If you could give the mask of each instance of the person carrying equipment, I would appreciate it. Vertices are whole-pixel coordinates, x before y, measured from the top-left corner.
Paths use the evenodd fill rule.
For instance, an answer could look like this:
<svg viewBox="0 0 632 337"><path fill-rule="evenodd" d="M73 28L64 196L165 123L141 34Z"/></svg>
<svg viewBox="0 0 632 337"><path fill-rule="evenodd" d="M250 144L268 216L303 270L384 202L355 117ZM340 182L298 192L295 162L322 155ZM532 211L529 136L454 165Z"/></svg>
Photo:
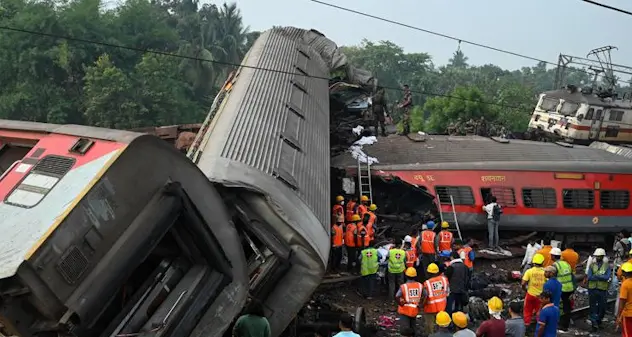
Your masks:
<svg viewBox="0 0 632 337"><path fill-rule="evenodd" d="M369 247L362 250L360 254L361 258L360 264L361 268L361 285L362 283L361 291L363 295L366 299L372 299L374 292L375 285L377 281L377 274L379 265L378 260L380 259L378 250L372 247Z"/></svg>
<svg viewBox="0 0 632 337"><path fill-rule="evenodd" d="M347 224L345 232L344 242L346 246L347 252L347 271L350 272L353 270L357 262L357 258L358 254L356 242L356 222L360 219L359 215L355 214L351 218L351 222Z"/></svg>
<svg viewBox="0 0 632 337"><path fill-rule="evenodd" d="M562 291L560 309L563 313L559 322L559 329L563 331L567 331L570 325L571 303L571 298L576 288L575 277L571 266L568 262L561 260L562 252L559 248L551 248L551 257L553 261L553 265L557 271L557 279L562 285Z"/></svg>
<svg viewBox="0 0 632 337"><path fill-rule="evenodd" d="M388 277L387 275L389 286L389 297L393 296L396 292L396 289L400 287L400 285L404 283L404 275L406 254L405 251L399 248L393 248L388 251Z"/></svg>
<svg viewBox="0 0 632 337"><path fill-rule="evenodd" d="M442 230L439 233L436 238L437 242L436 247L437 251L449 251L451 254L454 241L453 234L449 230L449 224L447 221L443 221L441 225Z"/></svg>
<svg viewBox="0 0 632 337"><path fill-rule="evenodd" d="M543 290L543 287L546 280L544 274L545 272L542 266L545 257L538 253L533 256L532 262L533 266L524 273L522 280L522 287L527 291L525 296L523 317L525 324L527 327L531 325L533 316L540 308L540 301L539 297Z"/></svg>
<svg viewBox="0 0 632 337"><path fill-rule="evenodd" d="M594 333L601 328L601 324L606 312L607 300L607 294L610 284L611 269L605 257L605 250L602 248L598 248L593 252L594 261L590 266L587 271L586 279L588 284L589 301L590 311L590 319Z"/></svg>
<svg viewBox="0 0 632 337"><path fill-rule="evenodd" d="M436 314L442 311L445 311L447 304L447 299L449 292L449 284L448 279L444 276L439 274L439 268L435 263L431 263L426 270L428 278L423 284L422 299L425 335L429 335L435 332L435 325L433 324Z"/></svg>
<svg viewBox="0 0 632 337"><path fill-rule="evenodd" d="M414 268L407 268L405 272L406 282L401 284L395 296L398 306L397 310L400 323L400 329L403 330L407 328L411 328L416 332L416 318L419 312L419 308L421 300L422 288L422 284L416 281L417 273Z"/></svg>
<svg viewBox="0 0 632 337"><path fill-rule="evenodd" d="M422 267L425 272L425 279L431 278L430 277L427 272L429 266L434 263L437 254L435 242L436 236L435 232L433 230L435 224L433 221L429 221L425 224L427 229L421 232L421 241L420 245L421 251L421 261ZM432 321L430 324L432 325Z"/></svg>

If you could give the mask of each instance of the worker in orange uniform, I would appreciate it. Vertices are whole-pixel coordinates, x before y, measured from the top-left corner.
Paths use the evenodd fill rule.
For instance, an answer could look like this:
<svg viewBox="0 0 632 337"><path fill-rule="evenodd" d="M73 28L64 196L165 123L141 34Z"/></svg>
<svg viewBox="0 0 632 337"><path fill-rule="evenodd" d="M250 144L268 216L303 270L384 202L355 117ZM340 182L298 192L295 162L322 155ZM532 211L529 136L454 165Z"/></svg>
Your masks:
<svg viewBox="0 0 632 337"><path fill-rule="evenodd" d="M544 260L542 264L542 267L546 267L552 265L553 263L550 252L552 248L552 246L550 245L546 245L536 252L536 254L541 254L544 258Z"/></svg>
<svg viewBox="0 0 632 337"><path fill-rule="evenodd" d="M339 195L340 196L336 196L336 201L332 208L332 223L335 223L340 222L339 218L340 220L341 216L344 222L345 213L344 204L344 197Z"/></svg>
<svg viewBox="0 0 632 337"><path fill-rule="evenodd" d="M395 296L398 306L397 310L399 318L401 331L412 328L415 333L412 335L416 335L416 318L419 312L422 294L422 284L416 281L417 273L414 268L410 267L405 270L406 282L400 286Z"/></svg>
<svg viewBox="0 0 632 337"><path fill-rule="evenodd" d="M454 245L455 249L459 255L465 265L468 269L470 277L472 273L474 265L475 254L472 248L468 245L464 245L462 240L456 239Z"/></svg>
<svg viewBox="0 0 632 337"><path fill-rule="evenodd" d="M367 211L368 211L369 203L369 199L367 196L363 195L362 195L360 199L360 203L357 208L357 214L359 214L362 218Z"/></svg>
<svg viewBox="0 0 632 337"><path fill-rule="evenodd" d="M527 327L531 325L534 314L538 312L541 305L539 297L543 290L544 284L546 280L543 264L545 259L543 255L537 252L532 259L532 267L525 272L522 279L522 287L527 291L525 296L523 316L524 322Z"/></svg>
<svg viewBox="0 0 632 337"><path fill-rule="evenodd" d="M416 251L412 245L412 237L408 236L404 239L404 246L403 248L406 253L406 267L409 268L414 268L419 265L418 264L418 260L417 256Z"/></svg>
<svg viewBox="0 0 632 337"><path fill-rule="evenodd" d="M426 272L429 278L423 283L422 300L424 323L424 327L425 335L427 336L435 332L435 325L434 323L436 314L446 309L447 305L447 299L449 292L449 284L448 279L444 276L439 274L439 267L434 263L432 263L427 267Z"/></svg>
<svg viewBox="0 0 632 337"><path fill-rule="evenodd" d="M425 275L424 280L426 280L430 277L427 272L429 265L434 263L437 254L435 242L436 236L435 232L433 230L435 224L433 221L429 221L425 224L427 229L421 232L421 241L420 245L421 255L421 261L422 267L425 271Z"/></svg>
<svg viewBox="0 0 632 337"><path fill-rule="evenodd" d="M353 196L346 205L345 221L346 220L348 224L348 222L352 222L352 218L354 214L357 214L357 210L358 206L357 199Z"/></svg>
<svg viewBox="0 0 632 337"><path fill-rule="evenodd" d="M342 259L342 252L344 241L344 222L339 222L332 225L331 233L332 243L332 249L330 255L332 259L332 263L331 268L334 273L340 272L341 261Z"/></svg>
<svg viewBox="0 0 632 337"><path fill-rule="evenodd" d="M617 271L617 277L619 280L620 281L624 281L625 279L624 275L623 274L623 269L620 269L624 266L622 264ZM627 262L632 263L632 251L631 249L628 253L628 260L623 263ZM632 306L632 303L629 304Z"/></svg>
<svg viewBox="0 0 632 337"><path fill-rule="evenodd" d="M375 231L374 224L375 226L377 220L377 216L375 214L376 209L377 211L377 207L375 204L371 204L368 211L366 212L362 218L364 224L369 234L371 243L375 238Z"/></svg>
<svg viewBox="0 0 632 337"><path fill-rule="evenodd" d="M348 223L345 230L344 242L347 250L347 271L350 272L354 269L357 264L358 256L358 251L356 245L356 223L361 218L356 214L351 217L351 222Z"/></svg>
<svg viewBox="0 0 632 337"><path fill-rule="evenodd" d="M622 333L622 337L632 337L632 263L626 262L621 267L622 273L624 280L620 287L619 296L619 304L616 319L616 325L621 327Z"/></svg>
<svg viewBox="0 0 632 337"><path fill-rule="evenodd" d="M362 222L363 221L358 221L356 224L356 248L360 251L370 246L370 237L369 232Z"/></svg>
<svg viewBox="0 0 632 337"><path fill-rule="evenodd" d="M449 224L447 221L443 221L441 225L442 229L436 237L437 242L436 247L438 252L443 252L447 251L451 254L454 241L453 234L449 230Z"/></svg>
<svg viewBox="0 0 632 337"><path fill-rule="evenodd" d="M576 271L576 267L579 261L579 254L575 251L571 245L567 245L566 249L561 252L561 259L569 264L574 272Z"/></svg>

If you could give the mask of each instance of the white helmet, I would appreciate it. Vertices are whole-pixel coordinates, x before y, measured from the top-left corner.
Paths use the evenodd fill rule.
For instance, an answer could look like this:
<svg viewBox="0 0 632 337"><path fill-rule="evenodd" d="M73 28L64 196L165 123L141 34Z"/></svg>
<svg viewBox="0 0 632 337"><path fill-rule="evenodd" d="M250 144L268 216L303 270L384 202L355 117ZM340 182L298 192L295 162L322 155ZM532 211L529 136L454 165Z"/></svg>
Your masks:
<svg viewBox="0 0 632 337"><path fill-rule="evenodd" d="M602 248L598 248L594 251L593 256L605 256L606 254L605 250Z"/></svg>
<svg viewBox="0 0 632 337"><path fill-rule="evenodd" d="M426 224L423 224L422 226L422 230L427 230L428 229Z"/></svg>
<svg viewBox="0 0 632 337"><path fill-rule="evenodd" d="M561 254L561 250L559 248L555 247L556 248L552 248L550 252L551 255L560 256Z"/></svg>
<svg viewBox="0 0 632 337"><path fill-rule="evenodd" d="M412 237L408 235L406 235L404 239L404 242L407 243L412 243Z"/></svg>

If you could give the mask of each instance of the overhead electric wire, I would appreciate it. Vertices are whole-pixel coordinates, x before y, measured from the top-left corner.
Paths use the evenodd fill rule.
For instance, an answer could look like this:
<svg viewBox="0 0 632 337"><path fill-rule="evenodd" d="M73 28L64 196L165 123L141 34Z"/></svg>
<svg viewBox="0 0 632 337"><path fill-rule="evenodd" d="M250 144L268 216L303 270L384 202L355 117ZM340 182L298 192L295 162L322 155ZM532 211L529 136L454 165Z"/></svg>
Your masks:
<svg viewBox="0 0 632 337"><path fill-rule="evenodd" d="M307 0L309 1L339 10L351 13L381 21L418 31L452 40L482 48L514 56L555 66L558 67L557 63L544 60L538 58L515 52L467 40L430 30L418 27L398 21L356 10L319 0ZM582 72L587 74L593 76L594 74L585 70L577 68L570 68L574 71Z"/></svg>
<svg viewBox="0 0 632 337"><path fill-rule="evenodd" d="M54 34L29 30L6 26L0 26L0 30L4 30L9 31L58 39L86 44L99 45L106 47L135 51L141 53L148 53L197 61L203 62L207 62L220 65L245 68L260 71L264 71L299 76L330 81L328 77L317 76L295 72L259 67L245 65L236 63L213 60L206 59L173 53L111 43L100 41L90 40L68 36ZM475 100L451 95L428 92L410 89L410 92L423 95L448 98L477 103L515 109L525 109L525 106L515 106L479 100ZM397 91L405 91L401 88L381 86L385 89ZM526 108L530 110L534 108L532 106Z"/></svg>
<svg viewBox="0 0 632 337"><path fill-rule="evenodd" d="M611 6L605 4L590 0L581 0L584 2L594 5L611 10L615 11L632 16L632 12L615 7Z"/></svg>

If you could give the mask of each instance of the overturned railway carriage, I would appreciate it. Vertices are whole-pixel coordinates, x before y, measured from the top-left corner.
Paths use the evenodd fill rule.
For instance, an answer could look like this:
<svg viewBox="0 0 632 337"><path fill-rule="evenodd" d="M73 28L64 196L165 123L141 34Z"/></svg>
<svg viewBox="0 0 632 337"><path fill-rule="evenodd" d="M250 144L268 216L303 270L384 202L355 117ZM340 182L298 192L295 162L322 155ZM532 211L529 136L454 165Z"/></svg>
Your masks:
<svg viewBox="0 0 632 337"><path fill-rule="evenodd" d="M363 148L367 155L378 158L379 162L371 167L373 174L385 177L397 177L410 184L418 186L435 195L439 202L443 216L451 222L455 213L461 228L484 228L487 219L481 208L489 196L493 194L504 208L501 230L533 230L564 233L576 233L613 232L628 227L632 220L632 209L630 203L630 194L632 187L632 160L600 149L562 143L545 143L520 140L494 139L472 136L457 137L449 136L430 136L423 142L413 142L405 137L391 136L387 138L379 138L379 143ZM358 163L348 153L332 159L332 165L345 168L350 174L355 175ZM455 204L453 212L451 198Z"/></svg>
<svg viewBox="0 0 632 337"><path fill-rule="evenodd" d="M192 336L203 325L206 335L219 336L225 331L246 301L249 280L240 235L230 219L229 210L216 189L190 160L167 143L153 136L129 132L71 125L64 126L0 120L0 167L3 173L0 181L0 333L10 336L115 336L150 331L156 336Z"/></svg>

